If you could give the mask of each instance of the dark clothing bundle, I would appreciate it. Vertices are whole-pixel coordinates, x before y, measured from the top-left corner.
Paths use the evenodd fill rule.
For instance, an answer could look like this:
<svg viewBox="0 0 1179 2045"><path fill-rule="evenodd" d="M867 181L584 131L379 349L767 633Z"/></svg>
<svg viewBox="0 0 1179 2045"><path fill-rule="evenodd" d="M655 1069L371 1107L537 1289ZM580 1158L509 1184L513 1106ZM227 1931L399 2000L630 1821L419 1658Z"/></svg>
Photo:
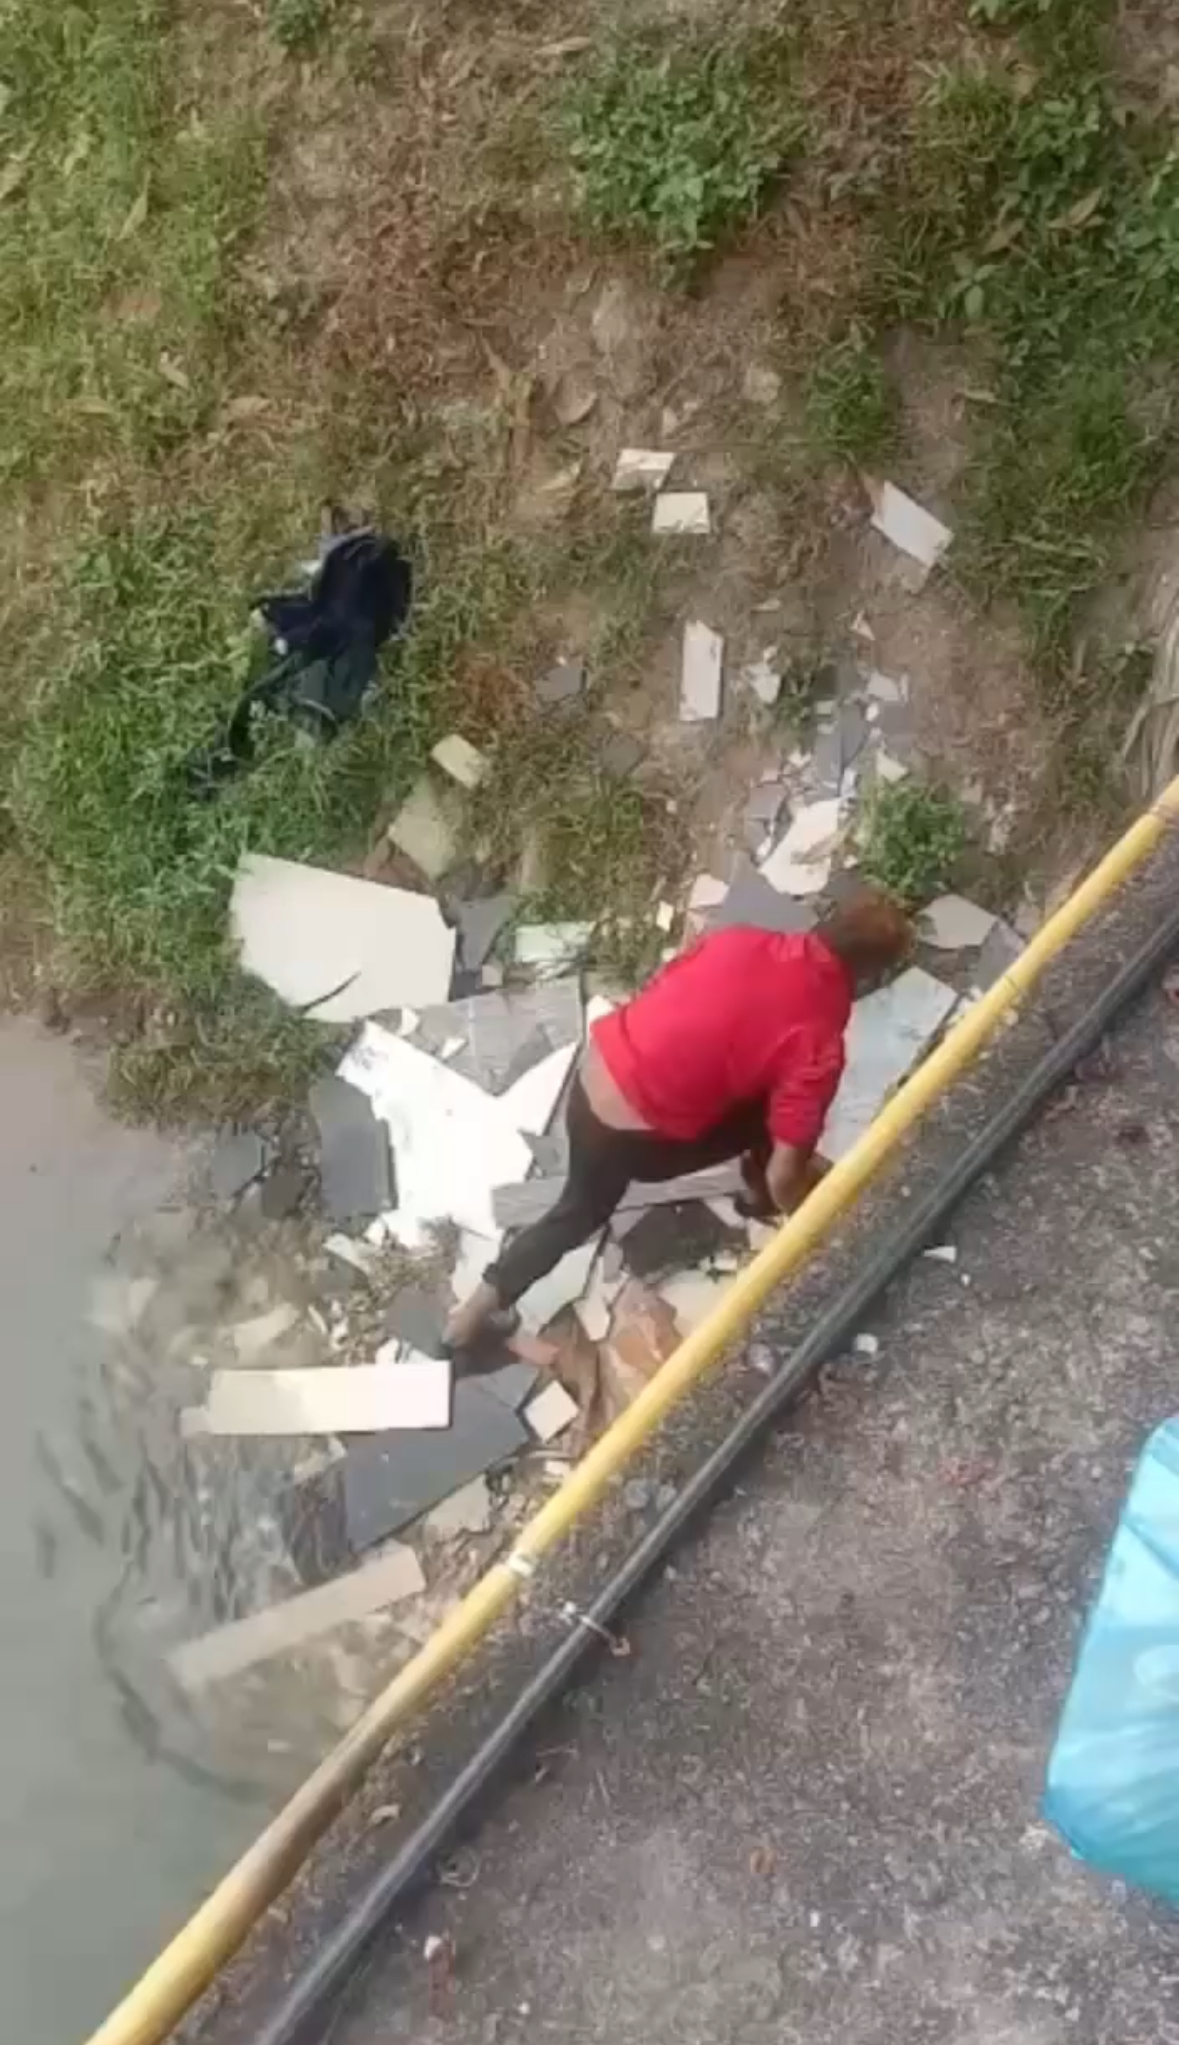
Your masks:
<svg viewBox="0 0 1179 2045"><path fill-rule="evenodd" d="M212 796L220 784L248 767L254 759L254 720L256 711L287 717L325 742L356 716L376 673L380 647L401 631L408 617L412 594L412 568L391 539L369 528L336 535L326 541L322 558L307 592L282 592L261 598L256 605L266 620L278 661L241 695L220 740L191 754L184 765L189 792L198 797Z"/></svg>

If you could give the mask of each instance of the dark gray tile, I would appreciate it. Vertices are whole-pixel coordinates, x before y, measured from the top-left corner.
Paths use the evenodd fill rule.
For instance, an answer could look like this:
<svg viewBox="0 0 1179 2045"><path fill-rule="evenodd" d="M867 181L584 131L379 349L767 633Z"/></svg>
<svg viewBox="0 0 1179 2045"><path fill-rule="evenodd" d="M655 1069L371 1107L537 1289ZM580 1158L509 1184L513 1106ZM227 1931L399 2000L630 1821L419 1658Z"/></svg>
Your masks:
<svg viewBox="0 0 1179 2045"><path fill-rule="evenodd" d="M336 1222L368 1220L393 1205L393 1184L388 1137L385 1125L377 1119L366 1095L335 1075L314 1083L308 1101L320 1133L321 1200L325 1213Z"/></svg>
<svg viewBox="0 0 1179 2045"><path fill-rule="evenodd" d="M460 1379L455 1386L452 1426L447 1430L388 1433L352 1438L343 1465L344 1504L349 1545L358 1552L393 1534L476 1476L503 1464L532 1439L512 1408L477 1379Z"/></svg>
<svg viewBox="0 0 1179 2045"><path fill-rule="evenodd" d="M778 891L747 861L738 869L724 901L709 919L710 928L717 929L736 926L766 930L782 934L798 934L813 928L816 917L815 904L809 900L797 900Z"/></svg>
<svg viewBox="0 0 1179 2045"><path fill-rule="evenodd" d="M476 972L483 966L499 935L511 917L515 898L509 893L504 893L462 902L457 905L457 924L461 964L465 971Z"/></svg>
<svg viewBox="0 0 1179 2045"><path fill-rule="evenodd" d="M210 1184L214 1198L232 1200L260 1175L265 1165L266 1149L261 1137L253 1130L227 1130L217 1138L210 1164Z"/></svg>

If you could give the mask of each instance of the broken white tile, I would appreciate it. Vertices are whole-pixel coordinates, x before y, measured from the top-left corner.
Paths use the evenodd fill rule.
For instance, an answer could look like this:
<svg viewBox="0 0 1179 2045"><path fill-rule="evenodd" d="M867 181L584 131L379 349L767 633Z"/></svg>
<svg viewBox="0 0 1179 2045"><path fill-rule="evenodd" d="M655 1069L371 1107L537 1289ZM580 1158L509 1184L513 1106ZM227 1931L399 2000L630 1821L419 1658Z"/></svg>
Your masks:
<svg viewBox="0 0 1179 2045"><path fill-rule="evenodd" d="M475 790L486 775L488 762L484 754L457 732L443 737L433 749L431 756L440 769L467 790Z"/></svg>
<svg viewBox="0 0 1179 2045"><path fill-rule="evenodd" d="M424 1005L444 1002L449 996L455 941L432 898L325 870L249 853L240 862L233 890L230 919L245 970L263 980L288 1004L327 1024L350 1022L409 1002Z"/></svg>
<svg viewBox="0 0 1179 2045"><path fill-rule="evenodd" d="M690 723L710 721L717 718L721 708L723 638L701 621L689 621L684 627L679 712L681 721Z"/></svg>
<svg viewBox="0 0 1179 2045"><path fill-rule="evenodd" d="M553 1381L523 1409L523 1418L536 1439L543 1443L551 1441L576 1419L580 1410L576 1402L560 1383Z"/></svg>
<svg viewBox="0 0 1179 2045"><path fill-rule="evenodd" d="M869 643L875 643L875 634L865 614L860 610L853 620L850 628L853 635L862 639Z"/></svg>
<svg viewBox="0 0 1179 2045"><path fill-rule="evenodd" d="M590 1241L569 1251L553 1270L540 1279L517 1303L524 1327L531 1333L539 1333L562 1309L581 1297L586 1288L598 1247L599 1238L596 1234Z"/></svg>
<svg viewBox="0 0 1179 2045"><path fill-rule="evenodd" d="M688 898L688 909L695 911L706 910L720 905L725 899L728 893L728 884L712 874L704 873L698 876L694 882Z"/></svg>
<svg viewBox="0 0 1179 2045"><path fill-rule="evenodd" d="M455 862L458 849L457 819L453 794L441 791L428 775L422 775L409 792L388 828L387 837L430 881L437 882Z"/></svg>
<svg viewBox="0 0 1179 2045"><path fill-rule="evenodd" d="M397 1027L398 1034L404 1037L414 1036L420 1025L420 1015L414 1008L402 1006Z"/></svg>
<svg viewBox="0 0 1179 2045"><path fill-rule="evenodd" d="M523 1133L540 1136L547 1132L568 1077L579 1047L572 1043L555 1050L537 1062L498 1097L499 1105L513 1125Z"/></svg>
<svg viewBox="0 0 1179 2045"><path fill-rule="evenodd" d="M269 1371L258 1369L213 1372L200 1430L215 1435L266 1436L363 1433L402 1429L446 1429L451 1419L452 1365L447 1359L412 1356L391 1365L331 1366Z"/></svg>
<svg viewBox="0 0 1179 2045"><path fill-rule="evenodd" d="M937 949L956 950L981 947L998 920L994 914L958 895L948 894L937 898L925 909L919 920L919 934L923 941Z"/></svg>
<svg viewBox="0 0 1179 2045"><path fill-rule="evenodd" d="M673 904L667 901L661 901L656 905L655 920L657 928L665 934L670 933L675 921L675 909Z"/></svg>
<svg viewBox="0 0 1179 2045"><path fill-rule="evenodd" d="M589 945L594 926L591 922L568 921L543 925L520 925L515 932L515 961L546 977L560 975L576 964Z"/></svg>
<svg viewBox="0 0 1179 2045"><path fill-rule="evenodd" d="M708 536L711 531L709 500L705 492L665 492L656 497L653 505L651 531L655 535Z"/></svg>
<svg viewBox="0 0 1179 2045"><path fill-rule="evenodd" d="M909 968L888 986L872 992L854 1005L846 1039L847 1060L843 1078L819 1143L820 1153L833 1163L843 1156L866 1130L893 1089L908 1074L958 1002L956 992L919 968Z"/></svg>
<svg viewBox="0 0 1179 2045"><path fill-rule="evenodd" d="M925 1258L952 1266L956 1264L958 1256L957 1246L950 1244L929 1247L922 1253Z"/></svg>
<svg viewBox="0 0 1179 2045"><path fill-rule="evenodd" d="M781 892L803 897L821 892L829 879L831 859L838 841L840 825L840 805L838 797L810 804L795 815L786 833L760 867L763 878Z"/></svg>
<svg viewBox="0 0 1179 2045"><path fill-rule="evenodd" d="M467 1040L463 1035L452 1035L444 1041L437 1054L442 1061L448 1062L456 1056L463 1048Z"/></svg>
<svg viewBox="0 0 1179 2045"><path fill-rule="evenodd" d="M424 1525L429 1532L441 1538L450 1538L463 1533L485 1532L491 1523L492 1500L485 1476L478 1476L443 1500L426 1515Z"/></svg>
<svg viewBox="0 0 1179 2045"><path fill-rule="evenodd" d="M447 1218L484 1236L496 1233L491 1201L494 1186L519 1183L529 1175L533 1157L523 1135L512 1125L499 1102L461 1074L371 1022L339 1066L340 1075L368 1095L390 1132L396 1164L397 1200L393 1222L406 1221L415 1227Z"/></svg>
<svg viewBox="0 0 1179 2045"><path fill-rule="evenodd" d="M717 1277L698 1270L687 1270L661 1282L657 1288L660 1295L672 1309L680 1334L688 1334L701 1324L729 1287L729 1278Z"/></svg>
<svg viewBox="0 0 1179 2045"><path fill-rule="evenodd" d="M879 1338L870 1332L860 1332L854 1338L852 1347L855 1353L869 1358L874 1357L879 1353L880 1345Z"/></svg>
<svg viewBox="0 0 1179 2045"><path fill-rule="evenodd" d="M879 670L873 669L868 676L866 686L868 696L878 703L903 704L908 699L908 684L907 677L896 679Z"/></svg>
<svg viewBox="0 0 1179 2045"><path fill-rule="evenodd" d="M905 493L889 482L878 483L870 481L868 485L873 506L872 525L902 551L931 571L952 543L953 533Z"/></svg>
<svg viewBox="0 0 1179 2045"><path fill-rule="evenodd" d="M781 690L783 678L782 673L773 665L774 649L769 647L759 659L749 664L740 671L738 679L745 686L751 690L764 705L771 708L776 704Z"/></svg>
<svg viewBox="0 0 1179 2045"><path fill-rule="evenodd" d="M236 1620L172 1650L167 1659L172 1675L190 1692L235 1674L273 1656L287 1652L339 1626L422 1593L426 1581L414 1551L404 1544L387 1544L379 1558L365 1562L351 1572L244 1619Z"/></svg>
<svg viewBox="0 0 1179 2045"><path fill-rule="evenodd" d="M618 456L612 481L612 489L620 494L659 490L667 479L675 460L675 452L636 448L624 448Z"/></svg>

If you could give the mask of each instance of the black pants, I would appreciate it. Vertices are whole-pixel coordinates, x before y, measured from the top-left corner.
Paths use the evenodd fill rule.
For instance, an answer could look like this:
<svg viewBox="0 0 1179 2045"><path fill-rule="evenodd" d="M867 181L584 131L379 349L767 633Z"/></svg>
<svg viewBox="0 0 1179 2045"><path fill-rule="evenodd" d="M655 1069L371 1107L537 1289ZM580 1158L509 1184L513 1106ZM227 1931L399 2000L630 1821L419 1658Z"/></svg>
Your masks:
<svg viewBox="0 0 1179 2045"><path fill-rule="evenodd" d="M581 1244L608 1222L631 1182L663 1182L750 1153L767 1162L771 1148L762 1101L747 1102L697 1139L679 1141L641 1130L619 1130L602 1123L591 1108L579 1075L571 1088L566 1115L569 1143L569 1164L565 1186L555 1205L536 1223L522 1230L484 1274L504 1306L513 1304L569 1251Z"/></svg>

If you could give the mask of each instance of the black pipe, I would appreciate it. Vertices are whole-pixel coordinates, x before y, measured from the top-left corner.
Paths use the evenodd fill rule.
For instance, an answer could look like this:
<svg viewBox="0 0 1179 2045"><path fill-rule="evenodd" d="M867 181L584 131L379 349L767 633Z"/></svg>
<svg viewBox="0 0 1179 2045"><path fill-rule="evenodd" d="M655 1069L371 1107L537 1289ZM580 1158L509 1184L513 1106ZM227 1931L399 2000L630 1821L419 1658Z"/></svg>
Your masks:
<svg viewBox="0 0 1179 2045"><path fill-rule="evenodd" d="M1149 939L1018 1086L996 1114L817 1319L783 1368L765 1385L717 1447L695 1471L527 1684L414 1832L303 1966L255 2037L254 2045L306 2045L310 2023L342 1989L368 1943L412 1890L520 1736L558 1695L583 1655L605 1637L620 1608L659 1562L694 1515L731 1479L736 1464L825 1361L846 1348L868 1310L903 1268L941 1228L959 1201L1101 1037L1120 1012L1145 987L1179 945L1179 909Z"/></svg>

